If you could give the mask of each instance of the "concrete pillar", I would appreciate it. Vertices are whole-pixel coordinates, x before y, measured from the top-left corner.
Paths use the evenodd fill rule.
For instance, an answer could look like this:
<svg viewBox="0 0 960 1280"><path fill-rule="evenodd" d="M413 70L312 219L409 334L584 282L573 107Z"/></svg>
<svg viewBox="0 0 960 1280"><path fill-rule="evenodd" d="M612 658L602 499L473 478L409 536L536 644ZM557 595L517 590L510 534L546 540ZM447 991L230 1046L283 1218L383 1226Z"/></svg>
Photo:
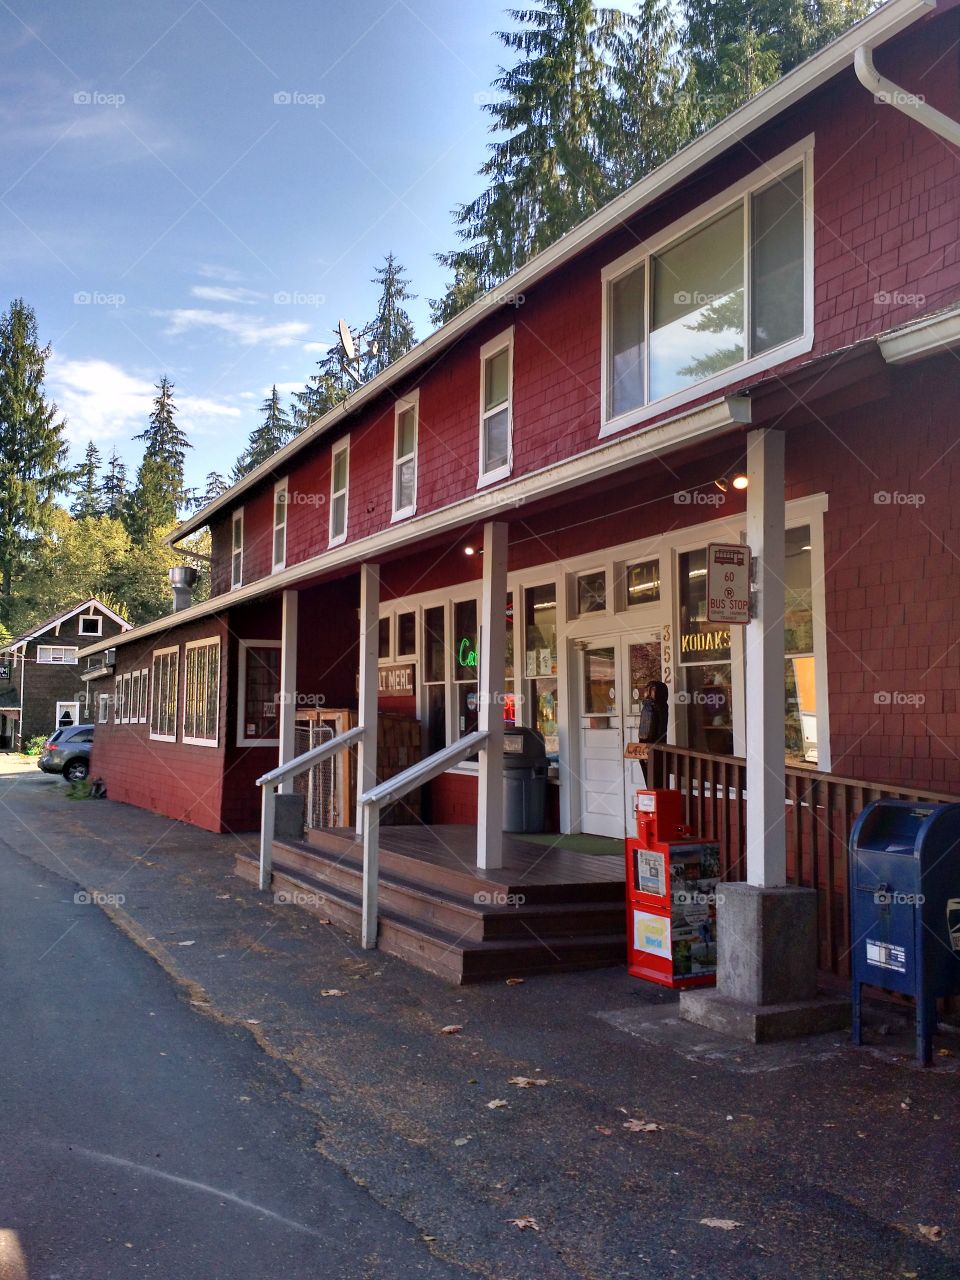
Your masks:
<svg viewBox="0 0 960 1280"><path fill-rule="evenodd" d="M785 509L784 432L762 428L747 434L747 542L755 559L755 613L745 632L746 693L746 791L747 883L771 888L786 885L785 808L784 626Z"/></svg>
<svg viewBox="0 0 960 1280"><path fill-rule="evenodd" d="M489 740L479 755L477 847L477 866L481 869L500 868L503 864L503 713L506 648L506 621L508 526L500 522L488 522L484 527L483 577L480 622L480 655L478 728L489 733Z"/></svg>
<svg viewBox="0 0 960 1280"><path fill-rule="evenodd" d="M293 759L296 753L295 744L296 696L297 689L298 611L299 596L297 590L284 590L282 594L282 610L279 735L280 741L278 763L282 765ZM289 778L280 783L279 790L281 794L294 794L294 778Z"/></svg>

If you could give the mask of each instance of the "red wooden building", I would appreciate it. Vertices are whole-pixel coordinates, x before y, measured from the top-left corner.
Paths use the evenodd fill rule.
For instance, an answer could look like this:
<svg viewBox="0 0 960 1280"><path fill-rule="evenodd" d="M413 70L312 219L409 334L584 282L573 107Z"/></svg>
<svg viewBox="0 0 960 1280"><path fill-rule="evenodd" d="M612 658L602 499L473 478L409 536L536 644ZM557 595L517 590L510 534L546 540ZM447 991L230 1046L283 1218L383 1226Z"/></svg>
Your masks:
<svg viewBox="0 0 960 1280"><path fill-rule="evenodd" d="M547 825L560 836L579 834L621 838L632 826L631 793L644 779L642 763L624 759L649 677L670 687L669 744L652 765L682 782L701 819L733 832L734 818L705 814L704 800L730 800L710 777L743 758L765 772L746 798L746 877L756 885L820 879L821 928L842 929L833 899L843 867L797 866L796 838L785 835L784 789L805 777L905 791L954 792L960 784L959 463L954 416L960 380L960 87L957 4L893 0L696 141L403 357L177 530L172 541L209 525L213 543L212 598L115 638L117 690L134 678L151 691L135 717L124 699L97 733L93 765L112 797L222 832L256 829L262 806L256 778L358 725L346 747L360 746L355 789L345 767L311 772L310 824L351 828L358 791L375 851L379 813L394 793L370 796L376 780L425 760L412 803L461 875L451 894L494 879L514 891L523 851L499 838L503 719L542 733L549 767ZM744 629L706 621L706 545L748 540L760 562L759 616ZM599 942L570 950L571 964L608 955ZM411 855L413 835L395 828L392 853ZM594 902L611 900L602 878L594 862ZM567 847L567 882L587 874ZM823 963L842 970L840 935ZM385 884L410 867L384 863Z"/></svg>

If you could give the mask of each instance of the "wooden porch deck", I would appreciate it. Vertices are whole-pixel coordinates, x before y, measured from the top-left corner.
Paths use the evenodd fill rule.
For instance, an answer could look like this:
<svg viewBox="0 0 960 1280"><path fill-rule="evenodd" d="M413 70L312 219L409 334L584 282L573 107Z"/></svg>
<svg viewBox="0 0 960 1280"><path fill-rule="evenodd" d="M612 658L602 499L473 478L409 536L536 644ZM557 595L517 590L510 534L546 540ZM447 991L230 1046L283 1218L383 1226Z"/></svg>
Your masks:
<svg viewBox="0 0 960 1280"><path fill-rule="evenodd" d="M625 877L623 856L585 854L563 846L561 835L553 847L505 835L503 869L477 870L475 827L414 825L381 828L379 948L457 984L536 973L597 967L625 962ZM308 830L304 841L277 840L273 847L273 888L290 892L291 900L359 935L362 898L362 847L352 830ZM256 880L257 862L244 853L237 856L236 869L246 879Z"/></svg>

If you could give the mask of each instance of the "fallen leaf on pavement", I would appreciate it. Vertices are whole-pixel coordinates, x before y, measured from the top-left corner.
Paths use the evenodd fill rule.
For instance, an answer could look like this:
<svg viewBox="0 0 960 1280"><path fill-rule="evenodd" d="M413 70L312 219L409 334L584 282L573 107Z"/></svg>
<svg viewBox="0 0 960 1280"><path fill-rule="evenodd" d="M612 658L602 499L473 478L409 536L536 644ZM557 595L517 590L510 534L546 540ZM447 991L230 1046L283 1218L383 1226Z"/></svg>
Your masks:
<svg viewBox="0 0 960 1280"><path fill-rule="evenodd" d="M455 1035L462 1031L462 1025L458 1024L451 1024L441 1028L441 1034L448 1035Z"/></svg>
<svg viewBox="0 0 960 1280"><path fill-rule="evenodd" d="M454 1138L454 1145L459 1147L467 1144L470 1140L469 1136Z"/></svg>
<svg viewBox="0 0 960 1280"><path fill-rule="evenodd" d="M633 1132L653 1132L662 1130L662 1126L654 1122L637 1119L632 1118L623 1123L622 1127Z"/></svg>
<svg viewBox="0 0 960 1280"><path fill-rule="evenodd" d="M918 1224L918 1229L922 1236L928 1240L936 1242L942 1240L944 1235L943 1229L938 1225L928 1225Z"/></svg>
<svg viewBox="0 0 960 1280"><path fill-rule="evenodd" d="M331 919L327 918L316 918L315 923L319 925L331 925L332 923ZM306 926L303 927L306 928Z"/></svg>
<svg viewBox="0 0 960 1280"><path fill-rule="evenodd" d="M535 1078L520 1076L509 1078L507 1082L520 1088L528 1088L538 1086L545 1086L549 1084L548 1080L544 1078Z"/></svg>
<svg viewBox="0 0 960 1280"><path fill-rule="evenodd" d="M943 1057L948 1057L952 1056L952 1051L947 1048L939 1048L937 1051L937 1055Z"/></svg>
<svg viewBox="0 0 960 1280"><path fill-rule="evenodd" d="M177 945L185 947L195 945L195 940L188 941L180 941Z"/></svg>
<svg viewBox="0 0 960 1280"><path fill-rule="evenodd" d="M509 1106L507 1099L493 1099L486 1104L488 1109L497 1109Z"/></svg>
<svg viewBox="0 0 960 1280"><path fill-rule="evenodd" d="M529 1216L523 1216L513 1219L506 1220L510 1223L517 1226L520 1230L531 1229L538 1232L542 1229L534 1218Z"/></svg>
<svg viewBox="0 0 960 1280"><path fill-rule="evenodd" d="M613 1130L608 1127L600 1125L596 1125L595 1130L600 1133L609 1136L613 1134Z"/></svg>
<svg viewBox="0 0 960 1280"><path fill-rule="evenodd" d="M321 989L320 993L322 997L337 997L344 996L345 992L339 989Z"/></svg>
<svg viewBox="0 0 960 1280"><path fill-rule="evenodd" d="M704 1218L699 1220L701 1225L705 1225L709 1227L729 1231L744 1225L739 1222L731 1219L713 1218Z"/></svg>
<svg viewBox="0 0 960 1280"><path fill-rule="evenodd" d="M512 977L505 980L506 984L512 986L523 984L524 979L519 977Z"/></svg>

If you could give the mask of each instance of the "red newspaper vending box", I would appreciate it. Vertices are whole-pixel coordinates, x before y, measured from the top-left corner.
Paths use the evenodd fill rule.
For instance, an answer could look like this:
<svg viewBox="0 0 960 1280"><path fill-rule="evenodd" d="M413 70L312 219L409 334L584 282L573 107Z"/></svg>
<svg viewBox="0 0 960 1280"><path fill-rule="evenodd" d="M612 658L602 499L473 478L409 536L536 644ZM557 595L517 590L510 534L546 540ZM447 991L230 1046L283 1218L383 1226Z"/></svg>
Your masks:
<svg viewBox="0 0 960 1280"><path fill-rule="evenodd" d="M713 985L716 980L716 888L719 875L719 844L697 840L682 820L681 794L674 790L642 791L636 792L637 837L626 840L628 967L629 974L673 988Z"/></svg>

